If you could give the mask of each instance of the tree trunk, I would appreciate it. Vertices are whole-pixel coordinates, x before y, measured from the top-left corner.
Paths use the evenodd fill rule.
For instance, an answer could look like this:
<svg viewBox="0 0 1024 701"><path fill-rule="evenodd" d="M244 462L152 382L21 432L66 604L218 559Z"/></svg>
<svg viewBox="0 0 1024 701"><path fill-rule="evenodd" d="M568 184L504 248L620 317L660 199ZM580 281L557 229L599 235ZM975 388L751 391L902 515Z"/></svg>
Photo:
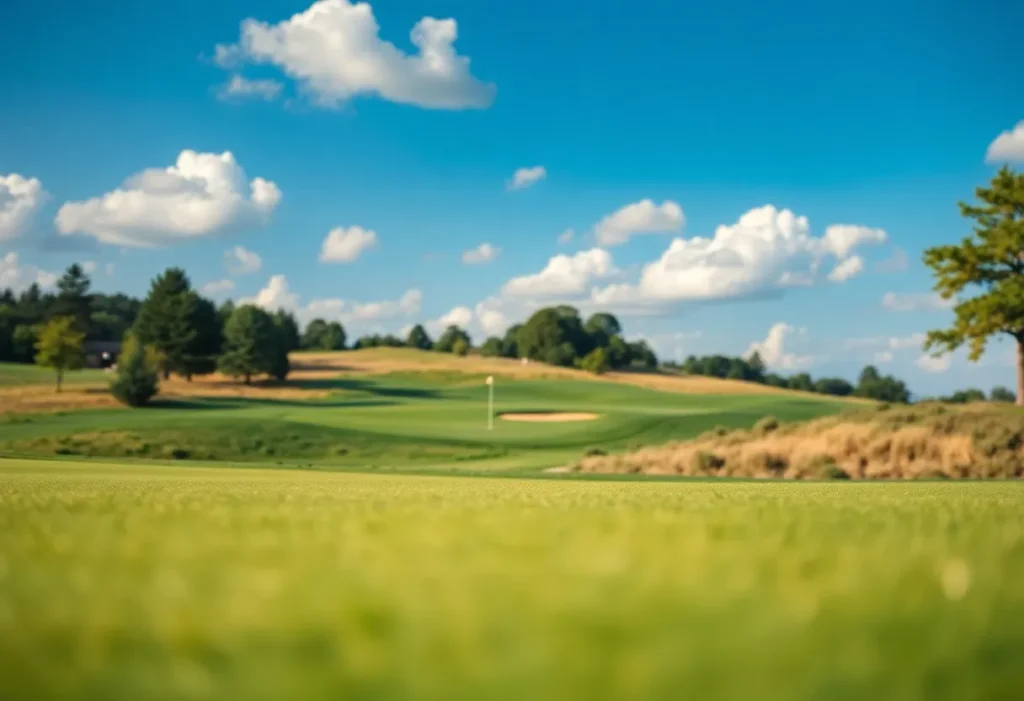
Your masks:
<svg viewBox="0 0 1024 701"><path fill-rule="evenodd" d="M1017 341L1017 386L1016 405L1024 408L1024 338Z"/></svg>
<svg viewBox="0 0 1024 701"><path fill-rule="evenodd" d="M56 386L56 392L59 393L62 391L62 382L63 372L61 369L57 369L56 372L57 381Z"/></svg>
<svg viewBox="0 0 1024 701"><path fill-rule="evenodd" d="M251 377L250 373L245 373L244 378L244 384L247 385L251 385Z"/></svg>

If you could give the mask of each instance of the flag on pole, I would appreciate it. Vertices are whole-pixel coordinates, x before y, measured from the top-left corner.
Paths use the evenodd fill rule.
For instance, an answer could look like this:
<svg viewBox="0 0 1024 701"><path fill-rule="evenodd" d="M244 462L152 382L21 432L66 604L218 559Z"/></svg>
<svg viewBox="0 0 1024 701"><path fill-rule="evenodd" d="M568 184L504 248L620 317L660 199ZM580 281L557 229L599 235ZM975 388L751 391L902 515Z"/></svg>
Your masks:
<svg viewBox="0 0 1024 701"><path fill-rule="evenodd" d="M493 376L488 376L486 382L487 385L493 385Z"/></svg>

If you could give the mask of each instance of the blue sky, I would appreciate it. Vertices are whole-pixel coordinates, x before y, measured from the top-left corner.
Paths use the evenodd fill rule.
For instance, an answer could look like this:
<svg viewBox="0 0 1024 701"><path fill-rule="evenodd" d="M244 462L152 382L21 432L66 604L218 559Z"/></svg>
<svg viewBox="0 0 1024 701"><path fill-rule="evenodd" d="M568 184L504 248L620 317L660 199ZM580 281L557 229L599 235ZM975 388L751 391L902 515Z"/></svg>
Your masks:
<svg viewBox="0 0 1024 701"><path fill-rule="evenodd" d="M946 324L951 314L928 295L932 281L920 262L922 249L968 233L956 207L1003 162L1024 157L1024 92L1013 71L1024 7L1005 2L697 3L380 1L363 8L338 0L142 3L112 0L101 3L3 3L0 15L0 79L0 208L0 284L24 285L77 261L92 261L96 288L143 295L150 279L167 265L184 265L198 288L212 283L212 297L249 298L342 319L356 332L400 329L415 321L464 322L478 339L554 300L620 312L629 335L646 335L666 357L690 353L744 353L757 341L781 372L853 375L868 361L907 379L916 392L927 395L966 385L1013 384L1009 346L997 344L981 363L921 361L919 333ZM545 174L524 188L510 188L516 170L538 167ZM496 254L470 265L461 257L486 242ZM224 257L241 246L245 264Z"/></svg>

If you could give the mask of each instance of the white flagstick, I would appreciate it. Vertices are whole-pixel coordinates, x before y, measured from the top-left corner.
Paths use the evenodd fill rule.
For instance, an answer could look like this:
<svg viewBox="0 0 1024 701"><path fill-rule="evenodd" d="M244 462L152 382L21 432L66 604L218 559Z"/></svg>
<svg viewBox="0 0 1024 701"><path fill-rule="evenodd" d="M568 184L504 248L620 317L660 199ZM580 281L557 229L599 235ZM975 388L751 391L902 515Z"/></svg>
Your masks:
<svg viewBox="0 0 1024 701"><path fill-rule="evenodd" d="M494 414L493 395L493 376L488 376L487 380L488 390L488 430L493 430L493 418Z"/></svg>

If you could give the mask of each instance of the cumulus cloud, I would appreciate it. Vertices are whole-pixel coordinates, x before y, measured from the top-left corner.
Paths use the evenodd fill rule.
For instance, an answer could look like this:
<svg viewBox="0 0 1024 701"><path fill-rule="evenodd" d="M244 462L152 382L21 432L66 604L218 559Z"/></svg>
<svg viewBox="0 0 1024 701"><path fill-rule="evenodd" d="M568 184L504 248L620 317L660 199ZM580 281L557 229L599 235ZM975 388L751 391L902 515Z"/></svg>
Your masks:
<svg viewBox="0 0 1024 701"><path fill-rule="evenodd" d="M1010 162L1024 162L1024 119L1015 125L1012 130L1003 131L992 141L987 150L985 159L987 163Z"/></svg>
<svg viewBox="0 0 1024 701"><path fill-rule="evenodd" d="M533 167L525 167L517 169L514 173L512 179L508 182L507 186L509 190L516 190L528 188L546 177L547 173L545 166L535 166Z"/></svg>
<svg viewBox="0 0 1024 701"><path fill-rule="evenodd" d="M461 259L464 264L480 264L494 261L498 256L501 250L485 242L475 248L463 252Z"/></svg>
<svg viewBox="0 0 1024 701"><path fill-rule="evenodd" d="M592 301L605 304L659 305L669 302L731 299L766 293L784 287L813 284L818 278L821 262L828 257L838 258L841 264L859 245L884 240L884 232L858 227L829 227L821 239L811 236L807 218L769 205L748 211L734 225L717 227L713 237L675 238L660 258L644 266L638 285L618 284L593 292ZM839 271L847 275L859 264L854 263Z"/></svg>
<svg viewBox="0 0 1024 701"><path fill-rule="evenodd" d="M456 20L424 17L413 26L408 38L418 51L411 56L379 36L380 30L371 6L364 2L354 3L347 0L319 0L304 11L274 25L251 18L242 21L238 44L216 47L215 59L222 66L233 67L245 62L276 65L320 105L332 107L358 96L374 96L393 102L435 109L485 108L493 102L495 86L479 81L470 73L470 59L456 53L454 46L458 34Z"/></svg>
<svg viewBox="0 0 1024 701"><path fill-rule="evenodd" d="M229 279L222 279L206 283L201 289L201 293L208 295L217 295L232 291L234 289L235 285L233 281Z"/></svg>
<svg viewBox="0 0 1024 701"><path fill-rule="evenodd" d="M322 244L320 260L324 262L341 263L353 262L358 259L363 252L377 245L377 236L375 231L364 229L358 226L352 226L347 228L337 227L331 230L325 238Z"/></svg>
<svg viewBox="0 0 1024 701"><path fill-rule="evenodd" d="M259 291L255 297L240 300L240 304L254 304L271 311L283 308L296 313L301 320L306 321L315 318L322 318L339 321L345 324L355 324L375 322L417 315L421 309L423 296L419 289L409 289L397 300L366 302L353 301L340 298L317 298L304 305L300 304L300 296L291 290L286 276L278 274L271 277L266 286Z"/></svg>
<svg viewBox="0 0 1024 701"><path fill-rule="evenodd" d="M786 350L786 338L797 330L792 326L783 322L778 322L770 328L765 339L752 343L744 355L749 359L755 352L759 354L766 365L771 368L793 370L806 367L813 362L813 357L808 355L798 355Z"/></svg>
<svg viewBox="0 0 1024 701"><path fill-rule="evenodd" d="M26 263L21 263L17 253L10 252L0 258L0 289L10 288L15 292L19 292L36 283L43 288L52 288L56 284L58 276L55 274Z"/></svg>
<svg viewBox="0 0 1024 701"><path fill-rule="evenodd" d="M440 334L448 327L453 325L465 329L474 321L474 311L465 306L456 306L448 312L437 319L427 322L426 326L429 332L434 335Z"/></svg>
<svg viewBox="0 0 1024 701"><path fill-rule="evenodd" d="M505 313L503 303L497 298L491 297L477 304L474 311L477 323L485 335L501 335L510 325L508 318Z"/></svg>
<svg viewBox="0 0 1024 701"><path fill-rule="evenodd" d="M258 254L241 246L235 246L224 253L226 268L230 274L235 275L248 274L258 272L262 266L262 259Z"/></svg>
<svg viewBox="0 0 1024 701"><path fill-rule="evenodd" d="M218 91L217 95L221 100L244 99L254 99L268 101L273 101L279 96L283 88L282 83L272 79L251 80L235 73Z"/></svg>
<svg viewBox="0 0 1024 701"><path fill-rule="evenodd" d="M851 279L863 271L864 267L863 259L859 256L855 255L842 261L835 266L828 276L829 280L835 282L843 282Z"/></svg>
<svg viewBox="0 0 1024 701"><path fill-rule="evenodd" d="M217 154L186 150L181 152L175 164L165 169L148 169L129 177L120 188L101 196L84 201L65 203L57 213L56 226L61 235L80 233L92 236L104 243L123 246L154 247L221 234L243 227L264 224L280 200L281 194L275 183L258 177L247 182L245 173L230 151Z"/></svg>
<svg viewBox="0 0 1024 701"><path fill-rule="evenodd" d="M598 244L604 246L612 246L626 243L633 235L649 233L669 233L681 231L685 223L685 218L682 208L675 202L668 200L657 206L650 198L624 206L601 220L595 227L595 233Z"/></svg>
<svg viewBox="0 0 1024 701"><path fill-rule="evenodd" d="M926 372L933 373L941 373L949 370L951 363L951 358L948 354L936 357L929 354L922 354L916 362L917 366Z"/></svg>
<svg viewBox="0 0 1024 701"><path fill-rule="evenodd" d="M35 178L28 178L16 173L0 175L0 242L10 241L25 233L34 216L47 198L47 194L43 189L41 182Z"/></svg>
<svg viewBox="0 0 1024 701"><path fill-rule="evenodd" d="M594 281L610 276L616 272L611 255L603 249L594 248L572 255L558 255L551 258L543 270L535 274L513 278L506 283L503 291L505 295L525 297L548 298L564 295L578 295L586 292Z"/></svg>
<svg viewBox="0 0 1024 701"><path fill-rule="evenodd" d="M881 303L883 308L893 312L911 312L944 310L952 308L956 303L954 299L944 299L937 294L931 293L918 293L900 294L893 292L888 292L883 295Z"/></svg>

